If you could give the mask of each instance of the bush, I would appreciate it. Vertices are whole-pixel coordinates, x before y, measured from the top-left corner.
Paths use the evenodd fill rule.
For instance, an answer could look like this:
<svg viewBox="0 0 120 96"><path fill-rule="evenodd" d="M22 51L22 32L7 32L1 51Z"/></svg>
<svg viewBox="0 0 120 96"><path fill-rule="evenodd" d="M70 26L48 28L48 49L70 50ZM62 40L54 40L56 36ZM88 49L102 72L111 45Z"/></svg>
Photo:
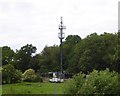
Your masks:
<svg viewBox="0 0 120 96"><path fill-rule="evenodd" d="M107 69L103 71L99 71L95 70L88 75L83 74L81 73L76 76L74 76L73 80L69 81L68 86L66 88L65 93L69 93L72 94L77 95L81 94L86 96L87 95L96 95L94 96L98 95L98 96L109 94L115 94L115 95L120 93L120 83L118 81L118 73L114 72L109 72L109 70Z"/></svg>
<svg viewBox="0 0 120 96"><path fill-rule="evenodd" d="M43 82L43 81L42 77L38 74L36 72L36 79L35 77L34 82Z"/></svg>
<svg viewBox="0 0 120 96"><path fill-rule="evenodd" d="M21 82L22 74L23 73L19 70L15 70L15 73L13 78L12 79L13 83L20 82Z"/></svg>
<svg viewBox="0 0 120 96"><path fill-rule="evenodd" d="M42 79L38 74L37 75L33 69L29 69L25 71L22 75L22 79L23 81L32 82L42 82Z"/></svg>
<svg viewBox="0 0 120 96"><path fill-rule="evenodd" d="M82 87L82 85L85 81L85 77L84 79L85 75L85 74L80 73L78 74L74 76L73 75L73 79L69 80L66 85L68 86L65 86L65 93L74 94L76 94L79 89L77 88Z"/></svg>
<svg viewBox="0 0 120 96"><path fill-rule="evenodd" d="M22 81L21 80L22 72L19 70L15 69L13 65L9 64L8 64L4 66L3 65L2 72L2 82L3 84L14 83Z"/></svg>

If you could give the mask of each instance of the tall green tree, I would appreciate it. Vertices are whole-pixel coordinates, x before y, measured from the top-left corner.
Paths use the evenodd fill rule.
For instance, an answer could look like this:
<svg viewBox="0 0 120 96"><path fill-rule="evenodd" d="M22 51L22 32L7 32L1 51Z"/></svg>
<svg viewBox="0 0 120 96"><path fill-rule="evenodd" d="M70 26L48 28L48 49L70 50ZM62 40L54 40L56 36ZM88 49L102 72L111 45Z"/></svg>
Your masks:
<svg viewBox="0 0 120 96"><path fill-rule="evenodd" d="M117 70L113 67L115 67L115 62L114 64L115 60L114 57L116 53L117 39L117 35L115 34L106 33L99 35L96 34L96 33L92 33L94 34L89 35L84 39L81 40L81 42L79 42L74 50L74 54L70 60L69 59L69 63L70 67L69 70L74 73L78 73L78 72L82 71L86 73L90 72L94 69L101 70L105 70L103 69L110 68L112 70Z"/></svg>
<svg viewBox="0 0 120 96"><path fill-rule="evenodd" d="M59 47L54 45L55 46L48 47L46 46L43 50L40 56L39 63L40 61L40 71L44 72L55 71L59 71L60 67L59 62Z"/></svg>
<svg viewBox="0 0 120 96"><path fill-rule="evenodd" d="M22 47L21 48L21 49L16 51L16 67L21 70L24 71L29 68L31 68L31 64L32 66L31 61L33 57L33 55L32 54L36 52L37 48L31 44L28 44Z"/></svg>
<svg viewBox="0 0 120 96"><path fill-rule="evenodd" d="M14 61L14 57L15 53L11 48L7 46L3 46L2 49L2 65L5 65L13 62Z"/></svg>
<svg viewBox="0 0 120 96"><path fill-rule="evenodd" d="M114 56L114 60L115 68L120 74L120 32L119 32L115 35L117 35L117 41L116 52Z"/></svg>
<svg viewBox="0 0 120 96"><path fill-rule="evenodd" d="M74 49L75 49L77 44L81 41L81 38L77 35L68 35L68 36L65 40L64 44L63 45L63 69L67 71L69 71L70 68L71 70L71 65L72 67L73 68L75 67L73 66L72 66L73 65L69 63L72 61L70 61L72 58L74 54Z"/></svg>

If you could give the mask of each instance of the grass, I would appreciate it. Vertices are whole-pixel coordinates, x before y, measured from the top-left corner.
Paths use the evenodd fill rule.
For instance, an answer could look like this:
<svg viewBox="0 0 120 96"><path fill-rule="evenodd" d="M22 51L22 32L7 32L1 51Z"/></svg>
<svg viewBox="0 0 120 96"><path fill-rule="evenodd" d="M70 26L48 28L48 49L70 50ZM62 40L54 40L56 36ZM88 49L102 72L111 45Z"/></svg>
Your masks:
<svg viewBox="0 0 120 96"><path fill-rule="evenodd" d="M0 96L1 96L2 92L2 85L0 85Z"/></svg>
<svg viewBox="0 0 120 96"><path fill-rule="evenodd" d="M51 83L47 82L43 83L35 83L21 82L23 83L10 84L6 84L2 86L2 94L63 94L64 92L65 82L63 83Z"/></svg>

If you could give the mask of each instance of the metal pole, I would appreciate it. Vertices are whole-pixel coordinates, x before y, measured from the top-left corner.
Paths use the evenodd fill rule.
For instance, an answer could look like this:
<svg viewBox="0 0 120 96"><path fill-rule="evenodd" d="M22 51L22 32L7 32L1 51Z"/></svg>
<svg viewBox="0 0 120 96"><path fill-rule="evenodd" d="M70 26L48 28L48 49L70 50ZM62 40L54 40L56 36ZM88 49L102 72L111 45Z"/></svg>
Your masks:
<svg viewBox="0 0 120 96"><path fill-rule="evenodd" d="M62 69L63 63L62 65L63 61L62 50L62 38L60 40L60 53L61 61L60 59L61 65L61 75L63 72L63 67ZM62 33L62 30L61 28L61 32ZM63 35L61 34L61 36Z"/></svg>
<svg viewBox="0 0 120 96"><path fill-rule="evenodd" d="M60 42L60 67L61 65L60 70L61 74L61 78L63 78L62 74L63 76L63 54L62 50L63 48L63 44L62 39L64 39L64 36L63 29L65 29L65 26L63 24L62 18L61 16L61 21L59 27L60 32L59 36Z"/></svg>

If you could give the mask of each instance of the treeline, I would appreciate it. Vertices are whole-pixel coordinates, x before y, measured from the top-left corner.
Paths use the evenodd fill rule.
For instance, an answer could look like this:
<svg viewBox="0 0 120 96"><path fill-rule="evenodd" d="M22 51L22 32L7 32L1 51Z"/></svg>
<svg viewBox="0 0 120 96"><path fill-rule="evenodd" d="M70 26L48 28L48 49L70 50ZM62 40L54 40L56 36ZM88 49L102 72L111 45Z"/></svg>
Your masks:
<svg viewBox="0 0 120 96"><path fill-rule="evenodd" d="M63 70L66 72L73 73L75 74L80 72L87 73L91 72L95 69L96 70L103 70L107 68L118 72L120 70L119 65L118 67L120 61L120 57L118 56L120 52L118 49L120 49L120 44L118 43L119 39L119 33L120 35L119 31L118 33L106 33L99 35L96 33L91 34L86 37L87 38L82 39L80 36L76 35L69 35L65 40L63 43ZM23 72L28 69L31 68L40 73L45 73L53 71L60 71L60 46L56 45L50 46L45 46L41 53L35 55L37 48L31 44L27 44L19 49L18 51L18 48L15 52L14 50L7 46L3 46L2 49L2 65L4 66L8 64L9 64L13 65L15 69L21 70Z"/></svg>

